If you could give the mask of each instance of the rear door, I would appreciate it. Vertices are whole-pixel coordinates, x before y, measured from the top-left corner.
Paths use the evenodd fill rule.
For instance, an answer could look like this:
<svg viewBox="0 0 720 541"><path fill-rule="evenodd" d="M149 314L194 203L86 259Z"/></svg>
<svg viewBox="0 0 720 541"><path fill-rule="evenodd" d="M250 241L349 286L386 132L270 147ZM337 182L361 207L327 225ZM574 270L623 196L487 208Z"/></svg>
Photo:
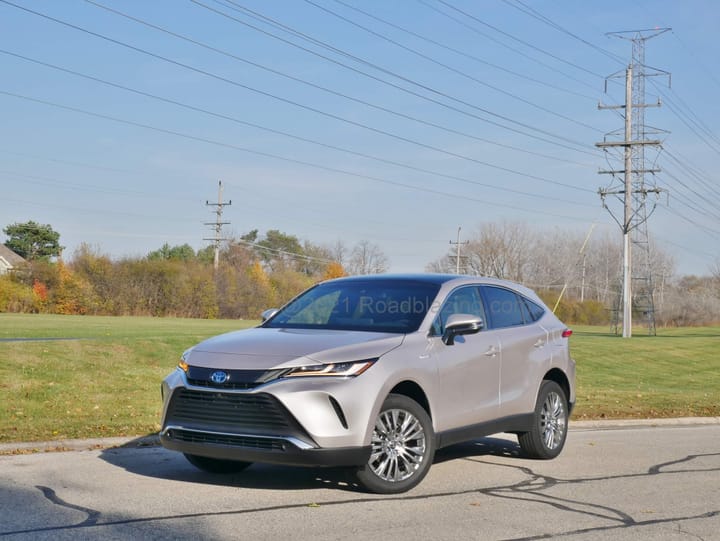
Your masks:
<svg viewBox="0 0 720 541"><path fill-rule="evenodd" d="M500 354L500 417L532 412L534 407L537 389L544 373L549 369L552 353L547 331L534 321L523 296L510 289L497 286L482 286L482 293L490 325L499 342Z"/></svg>

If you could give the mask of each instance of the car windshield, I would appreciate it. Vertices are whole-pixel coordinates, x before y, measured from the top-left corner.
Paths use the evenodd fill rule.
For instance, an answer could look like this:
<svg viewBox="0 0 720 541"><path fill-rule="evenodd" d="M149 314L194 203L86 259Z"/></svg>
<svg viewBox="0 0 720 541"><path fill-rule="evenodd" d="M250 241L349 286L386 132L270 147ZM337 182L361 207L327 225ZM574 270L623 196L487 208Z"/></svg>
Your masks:
<svg viewBox="0 0 720 541"><path fill-rule="evenodd" d="M272 328L289 328L347 330L396 333L409 333L417 330L431 306L439 289L437 284L409 281L372 280L364 281L351 280L323 283L305 292L287 305L262 326Z"/></svg>

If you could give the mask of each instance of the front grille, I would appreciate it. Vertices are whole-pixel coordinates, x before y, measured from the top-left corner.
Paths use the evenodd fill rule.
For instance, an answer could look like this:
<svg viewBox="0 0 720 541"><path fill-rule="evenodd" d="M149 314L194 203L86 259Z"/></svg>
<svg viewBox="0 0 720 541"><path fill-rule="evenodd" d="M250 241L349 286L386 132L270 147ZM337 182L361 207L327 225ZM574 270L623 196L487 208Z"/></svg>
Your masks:
<svg viewBox="0 0 720 541"><path fill-rule="evenodd" d="M190 378L188 376L188 385L200 387L221 389L240 390L250 390L262 384L261 382L234 382L230 381L225 383L219 384L207 380Z"/></svg>
<svg viewBox="0 0 720 541"><path fill-rule="evenodd" d="M167 436L174 440L190 443L211 444L232 446L248 448L269 451L284 451L285 447L284 440L273 438L261 438L249 436L238 436L226 434L219 434L191 431L180 429L172 429L168 431Z"/></svg>
<svg viewBox="0 0 720 541"><path fill-rule="evenodd" d="M190 385L210 388L234 390L249 390L274 380L284 375L287 371L283 369L265 370L242 370L228 369L220 370L195 366L189 366L187 373L187 380ZM221 383L213 382L212 375L217 372L221 372L226 375L226 379Z"/></svg>
<svg viewBox="0 0 720 541"><path fill-rule="evenodd" d="M253 432L272 431L285 433L297 427L297 423L277 399L268 394L239 394L191 390L180 387L172 396L166 417L166 424L178 424L208 428L221 428L225 431L240 432L249 430Z"/></svg>

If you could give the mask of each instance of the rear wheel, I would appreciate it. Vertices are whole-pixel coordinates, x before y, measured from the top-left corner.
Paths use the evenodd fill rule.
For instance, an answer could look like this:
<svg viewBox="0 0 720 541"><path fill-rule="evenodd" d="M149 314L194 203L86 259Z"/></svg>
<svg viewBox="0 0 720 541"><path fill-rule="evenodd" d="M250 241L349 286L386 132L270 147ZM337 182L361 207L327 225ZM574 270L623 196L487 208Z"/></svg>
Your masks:
<svg viewBox="0 0 720 541"><path fill-rule="evenodd" d="M212 473L236 473L244 470L252 464L251 462L236 461L213 458L185 453L184 455L189 462L196 467L204 471Z"/></svg>
<svg viewBox="0 0 720 541"><path fill-rule="evenodd" d="M386 398L376 419L371 441L372 448L371 455L367 463L357 471L356 475L361 485L371 492L387 494L404 492L414 487L421 482L431 466L435 450L435 439L430 418L426 411L415 401L405 396L392 394Z"/></svg>
<svg viewBox="0 0 720 541"><path fill-rule="evenodd" d="M566 440L568 420L568 409L567 398L564 391L556 382L547 380L542 383L539 391L531 430L517 435L522 450L527 458L544 459L552 459L559 455L563 448Z"/></svg>

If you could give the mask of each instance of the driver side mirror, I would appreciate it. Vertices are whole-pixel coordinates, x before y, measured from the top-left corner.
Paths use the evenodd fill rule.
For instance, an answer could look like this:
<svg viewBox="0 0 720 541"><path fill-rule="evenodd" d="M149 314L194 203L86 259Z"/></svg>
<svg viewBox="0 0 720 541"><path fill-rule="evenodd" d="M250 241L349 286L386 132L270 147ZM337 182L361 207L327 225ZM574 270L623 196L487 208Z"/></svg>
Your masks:
<svg viewBox="0 0 720 541"><path fill-rule="evenodd" d="M270 308L272 309L267 309L262 312L261 315L262 321L263 323L269 319L276 314L279 310L274 308Z"/></svg>
<svg viewBox="0 0 720 541"><path fill-rule="evenodd" d="M453 314L448 318L442 338L443 343L449 346L455 344L455 336L474 334L480 332L484 327L483 319L478 316L467 314Z"/></svg>

